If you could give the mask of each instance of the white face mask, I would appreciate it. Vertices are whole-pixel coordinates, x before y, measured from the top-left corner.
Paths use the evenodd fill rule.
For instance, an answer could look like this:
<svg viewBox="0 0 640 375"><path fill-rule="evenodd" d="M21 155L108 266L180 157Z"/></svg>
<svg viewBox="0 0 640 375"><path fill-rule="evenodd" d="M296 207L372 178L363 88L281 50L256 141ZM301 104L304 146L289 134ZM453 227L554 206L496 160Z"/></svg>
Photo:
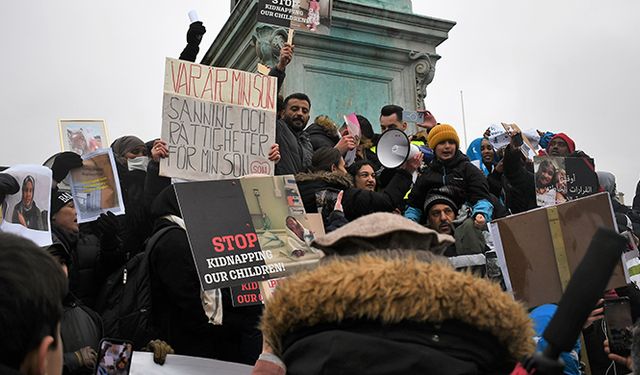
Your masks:
<svg viewBox="0 0 640 375"><path fill-rule="evenodd" d="M142 156L127 160L128 168L129 171L138 170L140 170L146 172L149 161L149 157L145 156Z"/></svg>

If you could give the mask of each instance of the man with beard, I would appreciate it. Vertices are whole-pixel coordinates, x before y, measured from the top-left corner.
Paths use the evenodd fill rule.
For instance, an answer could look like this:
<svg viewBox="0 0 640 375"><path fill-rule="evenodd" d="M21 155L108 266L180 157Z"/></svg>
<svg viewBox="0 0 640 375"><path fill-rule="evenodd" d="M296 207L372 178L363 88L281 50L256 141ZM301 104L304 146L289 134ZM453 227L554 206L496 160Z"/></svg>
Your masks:
<svg viewBox="0 0 640 375"><path fill-rule="evenodd" d="M455 223L458 213L458 207L451 198L447 195L449 189L445 188L435 189L426 197L424 212L427 214L426 227L434 230L439 233L454 236L456 242L448 247L442 255L449 257L449 260L456 269L469 268L474 271L484 274L486 259L484 254L487 249L484 238L481 232L474 227L473 222L469 217L460 223Z"/></svg>
<svg viewBox="0 0 640 375"><path fill-rule="evenodd" d="M311 161L313 154L313 148L309 136L304 130L308 122L309 118L311 103L309 98L306 94L300 93L295 93L288 96L284 101L284 112L282 118L276 121L276 142L279 146L281 159L275 168L275 175L295 174L307 171L311 165Z"/></svg>

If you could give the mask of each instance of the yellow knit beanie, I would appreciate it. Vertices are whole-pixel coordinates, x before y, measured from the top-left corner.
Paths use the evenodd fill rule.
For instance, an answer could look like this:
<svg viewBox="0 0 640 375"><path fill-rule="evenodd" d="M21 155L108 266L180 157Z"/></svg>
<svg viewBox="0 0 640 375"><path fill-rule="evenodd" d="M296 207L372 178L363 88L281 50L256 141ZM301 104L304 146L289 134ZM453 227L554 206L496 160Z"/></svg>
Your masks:
<svg viewBox="0 0 640 375"><path fill-rule="evenodd" d="M456 143L458 150L460 142L459 138L455 129L453 126L446 124L438 124L429 131L427 140L428 144L431 149L435 149L436 145L445 141L450 140Z"/></svg>

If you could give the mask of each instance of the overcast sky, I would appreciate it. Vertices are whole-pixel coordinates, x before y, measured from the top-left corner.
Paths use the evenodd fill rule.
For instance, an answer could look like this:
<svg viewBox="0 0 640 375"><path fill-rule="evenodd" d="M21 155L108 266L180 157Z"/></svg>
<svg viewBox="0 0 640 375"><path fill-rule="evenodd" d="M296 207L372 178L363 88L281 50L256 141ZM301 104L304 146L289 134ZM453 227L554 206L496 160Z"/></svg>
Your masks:
<svg viewBox="0 0 640 375"><path fill-rule="evenodd" d="M567 132L576 142L577 146L596 159L596 169L611 171L618 177L618 188L626 194L626 203L631 204L640 172L637 166L636 147L640 134L637 120L640 116L637 91L640 86L640 2L636 0L597 1L593 0L534 1L490 0L413 0L414 13L457 21L449 37L436 51L443 57L438 63L435 78L428 90L427 104L439 121L453 124L463 134L460 93L463 89L469 143L492 123L515 122L523 129L532 128ZM0 50L4 52L0 65L0 109L3 116L0 140L0 165L23 163L40 163L60 149L57 122L58 118L104 118L108 123L110 141L125 134L135 134L146 140L160 135L162 84L165 55L177 57L184 46L189 9L197 9L209 32L203 38L201 57L230 14L227 0L114 0L101 2L81 0L44 1L24 0L8 2L0 13Z"/></svg>

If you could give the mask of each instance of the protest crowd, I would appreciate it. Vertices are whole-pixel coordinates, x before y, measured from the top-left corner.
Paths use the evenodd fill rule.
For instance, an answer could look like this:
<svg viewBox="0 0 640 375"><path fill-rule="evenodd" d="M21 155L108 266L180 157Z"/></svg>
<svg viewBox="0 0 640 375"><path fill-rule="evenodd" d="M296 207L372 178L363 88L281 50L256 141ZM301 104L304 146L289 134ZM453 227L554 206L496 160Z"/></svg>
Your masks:
<svg viewBox="0 0 640 375"><path fill-rule="evenodd" d="M580 141L558 129L538 129L530 133L510 124L490 127L463 150L457 126L440 122L437 115L424 109L414 131L403 115L405 109L392 103L382 107L377 119L355 114L360 134L354 134L349 125L325 115L309 118L314 98L302 93L278 93L274 141L265 157L275 165L274 176L293 176L305 214L319 215L325 234L316 236L291 215L285 221L293 250L287 257L321 256L313 267L304 267L279 282L271 298L264 303L236 307L231 287L203 290L185 209L178 187L183 183L162 174L161 164L172 155L167 139L143 140L132 134L115 139L110 146L125 213L103 212L90 221L81 220L76 193L68 185L69 177L88 163L76 151L59 152L45 163L52 177L49 210L33 201L39 187L31 176L18 179L8 170L0 174L0 201L17 194L19 203L10 211L3 206L2 219L33 229L51 232L50 244L42 247L16 234L0 233L0 374L121 374L130 359L110 345L106 350L99 345L105 336L126 340L136 351L152 351L159 366L176 354L252 365L254 374L526 374L525 361L548 345L542 335L560 301L529 307L509 295L497 245L488 228L492 222L531 212L551 199L554 205L572 201L568 186L573 178L555 162L543 159L549 157L593 163L596 150L580 150ZM582 374L588 365L591 374L628 374L640 365L640 332L629 326L630 352L611 351L603 321L604 300L627 297L633 322L640 316L640 292L634 282L602 293L581 326L582 340L573 339L573 349L561 352L562 365L546 373ZM636 247L640 236L640 193L629 207L618 201L615 176L607 171L592 171L598 182L594 193L608 192L617 229ZM379 140L395 131L405 135L412 150L396 168L385 166ZM195 62L205 29L201 21L192 23L180 60ZM283 45L279 59L268 75L276 78L278 92L286 78L286 67L294 58L294 44ZM259 237L214 238L214 246L242 249ZM94 373L102 349L113 352L111 362ZM222 222L233 212L215 212ZM210 194L209 200L227 199L227 195ZM252 191L261 209L260 193ZM380 124L381 133L375 133L373 123ZM271 215L270 221L286 219Z"/></svg>

